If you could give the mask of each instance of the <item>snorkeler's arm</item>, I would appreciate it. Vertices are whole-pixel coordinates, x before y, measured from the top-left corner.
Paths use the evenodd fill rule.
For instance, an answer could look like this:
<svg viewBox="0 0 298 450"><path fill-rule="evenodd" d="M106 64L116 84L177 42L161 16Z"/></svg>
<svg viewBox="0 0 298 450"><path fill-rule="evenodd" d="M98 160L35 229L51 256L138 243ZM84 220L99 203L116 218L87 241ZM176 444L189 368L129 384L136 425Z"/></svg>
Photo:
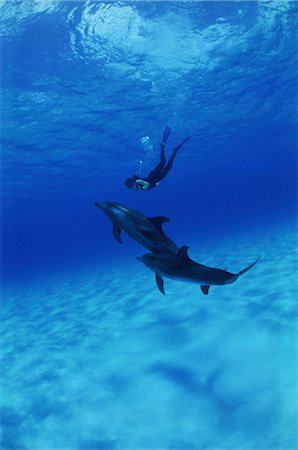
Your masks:
<svg viewBox="0 0 298 450"><path fill-rule="evenodd" d="M150 183L144 180L138 179L134 181L136 182L135 183L143 190L148 190L150 187Z"/></svg>

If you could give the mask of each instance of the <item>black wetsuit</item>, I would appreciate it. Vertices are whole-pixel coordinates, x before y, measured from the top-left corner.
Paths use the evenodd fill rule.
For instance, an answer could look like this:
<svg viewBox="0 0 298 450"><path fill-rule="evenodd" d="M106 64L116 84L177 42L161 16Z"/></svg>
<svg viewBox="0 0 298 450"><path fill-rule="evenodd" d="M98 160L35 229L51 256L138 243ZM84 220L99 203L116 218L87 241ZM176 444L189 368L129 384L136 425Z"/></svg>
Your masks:
<svg viewBox="0 0 298 450"><path fill-rule="evenodd" d="M126 179L127 187L132 187L136 190L150 190L156 187L162 179L164 179L172 167L175 158L178 150L184 143L190 139L190 137L188 137L181 142L178 146L174 148L171 156L167 163L165 156L165 144L170 134L171 129L167 126L164 132L162 140L160 144L161 150L160 157L160 161L158 165L150 172L148 176L144 178L137 175L133 175L133 177L127 180Z"/></svg>
<svg viewBox="0 0 298 450"><path fill-rule="evenodd" d="M159 164L152 170L146 178L141 178L142 180L146 181L151 185L149 186L148 190L153 188L157 186L160 181L165 178L168 173L172 167L175 157L177 153L177 149L174 149L172 154L167 163L166 162L164 146L164 143L161 143L161 147L160 160Z"/></svg>

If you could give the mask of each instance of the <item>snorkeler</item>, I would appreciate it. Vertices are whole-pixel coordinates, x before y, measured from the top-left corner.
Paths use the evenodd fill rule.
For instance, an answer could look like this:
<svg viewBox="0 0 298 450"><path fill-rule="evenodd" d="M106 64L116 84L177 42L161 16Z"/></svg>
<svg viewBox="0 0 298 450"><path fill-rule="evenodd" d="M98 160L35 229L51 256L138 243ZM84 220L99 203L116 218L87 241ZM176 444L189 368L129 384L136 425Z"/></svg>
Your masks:
<svg viewBox="0 0 298 450"><path fill-rule="evenodd" d="M152 189L156 187L162 179L166 177L171 168L178 150L180 149L182 145L190 139L190 136L183 140L178 146L173 149L173 152L167 163L166 162L164 147L167 140L170 134L170 128L166 127L160 144L161 150L160 157L160 161L158 165L151 171L147 177L142 178L138 175L134 175L126 180L125 183L126 186L136 191L147 191Z"/></svg>

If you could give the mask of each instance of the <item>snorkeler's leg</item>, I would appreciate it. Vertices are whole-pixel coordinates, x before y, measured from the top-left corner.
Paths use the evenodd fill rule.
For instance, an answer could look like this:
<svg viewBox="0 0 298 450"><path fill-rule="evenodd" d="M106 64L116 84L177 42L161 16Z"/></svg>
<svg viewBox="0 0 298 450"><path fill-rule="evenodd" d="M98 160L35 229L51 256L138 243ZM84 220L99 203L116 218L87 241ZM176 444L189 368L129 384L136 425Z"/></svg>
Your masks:
<svg viewBox="0 0 298 450"><path fill-rule="evenodd" d="M153 180L151 181L158 179L160 174L164 168L166 162L164 146L164 142L160 144L161 148L160 157L160 161L156 167L150 172L147 178L148 179Z"/></svg>
<svg viewBox="0 0 298 450"><path fill-rule="evenodd" d="M173 163L178 151L182 146L185 143L192 137L190 136L186 138L178 145L178 146L173 149L173 152L166 165L162 167L157 166L156 169L154 169L153 173L155 181L156 182L157 182L163 179L168 173L171 170ZM163 141L161 144L162 150L163 153L164 146ZM159 170L155 172L155 171L158 167ZM148 177L152 175L152 173L150 173Z"/></svg>
<svg viewBox="0 0 298 450"><path fill-rule="evenodd" d="M160 174L160 179L163 179L168 173L171 169L175 158L177 154L177 149L174 149L172 154L168 161L166 166L165 166Z"/></svg>
<svg viewBox="0 0 298 450"><path fill-rule="evenodd" d="M160 161L156 167L152 170L146 178L152 185L156 183L162 179L163 177L162 175L164 171L166 162L165 153L165 144L170 134L171 129L167 126L163 134L162 140L160 144L161 149L160 156Z"/></svg>
<svg viewBox="0 0 298 450"><path fill-rule="evenodd" d="M168 173L172 167L174 160L178 151L182 146L185 143L192 137L190 136L186 138L178 145L178 146L173 149L173 152L171 156L168 161L167 165L164 168L162 172L162 178L164 178Z"/></svg>
<svg viewBox="0 0 298 450"><path fill-rule="evenodd" d="M161 151L160 156L160 160L159 164L156 167L151 173L155 171L155 170L158 172L163 168L166 162L165 153L165 149L164 151L165 145L165 144L170 134L171 129L167 126L165 130L164 131L161 143L160 142Z"/></svg>
<svg viewBox="0 0 298 450"><path fill-rule="evenodd" d="M163 134L162 140L160 144L161 149L160 156L160 161L158 165L154 168L152 172L150 172L149 177L153 172L157 171L158 173L164 166L166 162L165 153L165 149L164 151L165 145L165 144L169 136L170 132L171 131L169 127L166 127Z"/></svg>
<svg viewBox="0 0 298 450"><path fill-rule="evenodd" d="M178 145L178 146L173 149L173 152L171 156L168 161L167 165L164 168L161 175L161 179L165 177L168 173L172 167L174 160L178 151L182 146L185 143L192 137L190 136L186 138Z"/></svg>
<svg viewBox="0 0 298 450"><path fill-rule="evenodd" d="M157 167L163 167L165 165L166 161L165 154L164 145L161 144L160 160L160 161Z"/></svg>

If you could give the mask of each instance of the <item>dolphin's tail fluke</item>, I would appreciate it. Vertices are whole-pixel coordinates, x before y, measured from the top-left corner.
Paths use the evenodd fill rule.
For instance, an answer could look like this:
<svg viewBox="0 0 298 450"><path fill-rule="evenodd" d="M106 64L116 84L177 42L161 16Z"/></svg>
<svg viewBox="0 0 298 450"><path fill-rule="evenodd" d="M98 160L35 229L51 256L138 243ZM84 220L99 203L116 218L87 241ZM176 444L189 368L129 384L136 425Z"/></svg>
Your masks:
<svg viewBox="0 0 298 450"><path fill-rule="evenodd" d="M254 266L256 265L260 258L257 259L257 260L242 270L237 274L237 278L242 275L248 271Z"/></svg>

